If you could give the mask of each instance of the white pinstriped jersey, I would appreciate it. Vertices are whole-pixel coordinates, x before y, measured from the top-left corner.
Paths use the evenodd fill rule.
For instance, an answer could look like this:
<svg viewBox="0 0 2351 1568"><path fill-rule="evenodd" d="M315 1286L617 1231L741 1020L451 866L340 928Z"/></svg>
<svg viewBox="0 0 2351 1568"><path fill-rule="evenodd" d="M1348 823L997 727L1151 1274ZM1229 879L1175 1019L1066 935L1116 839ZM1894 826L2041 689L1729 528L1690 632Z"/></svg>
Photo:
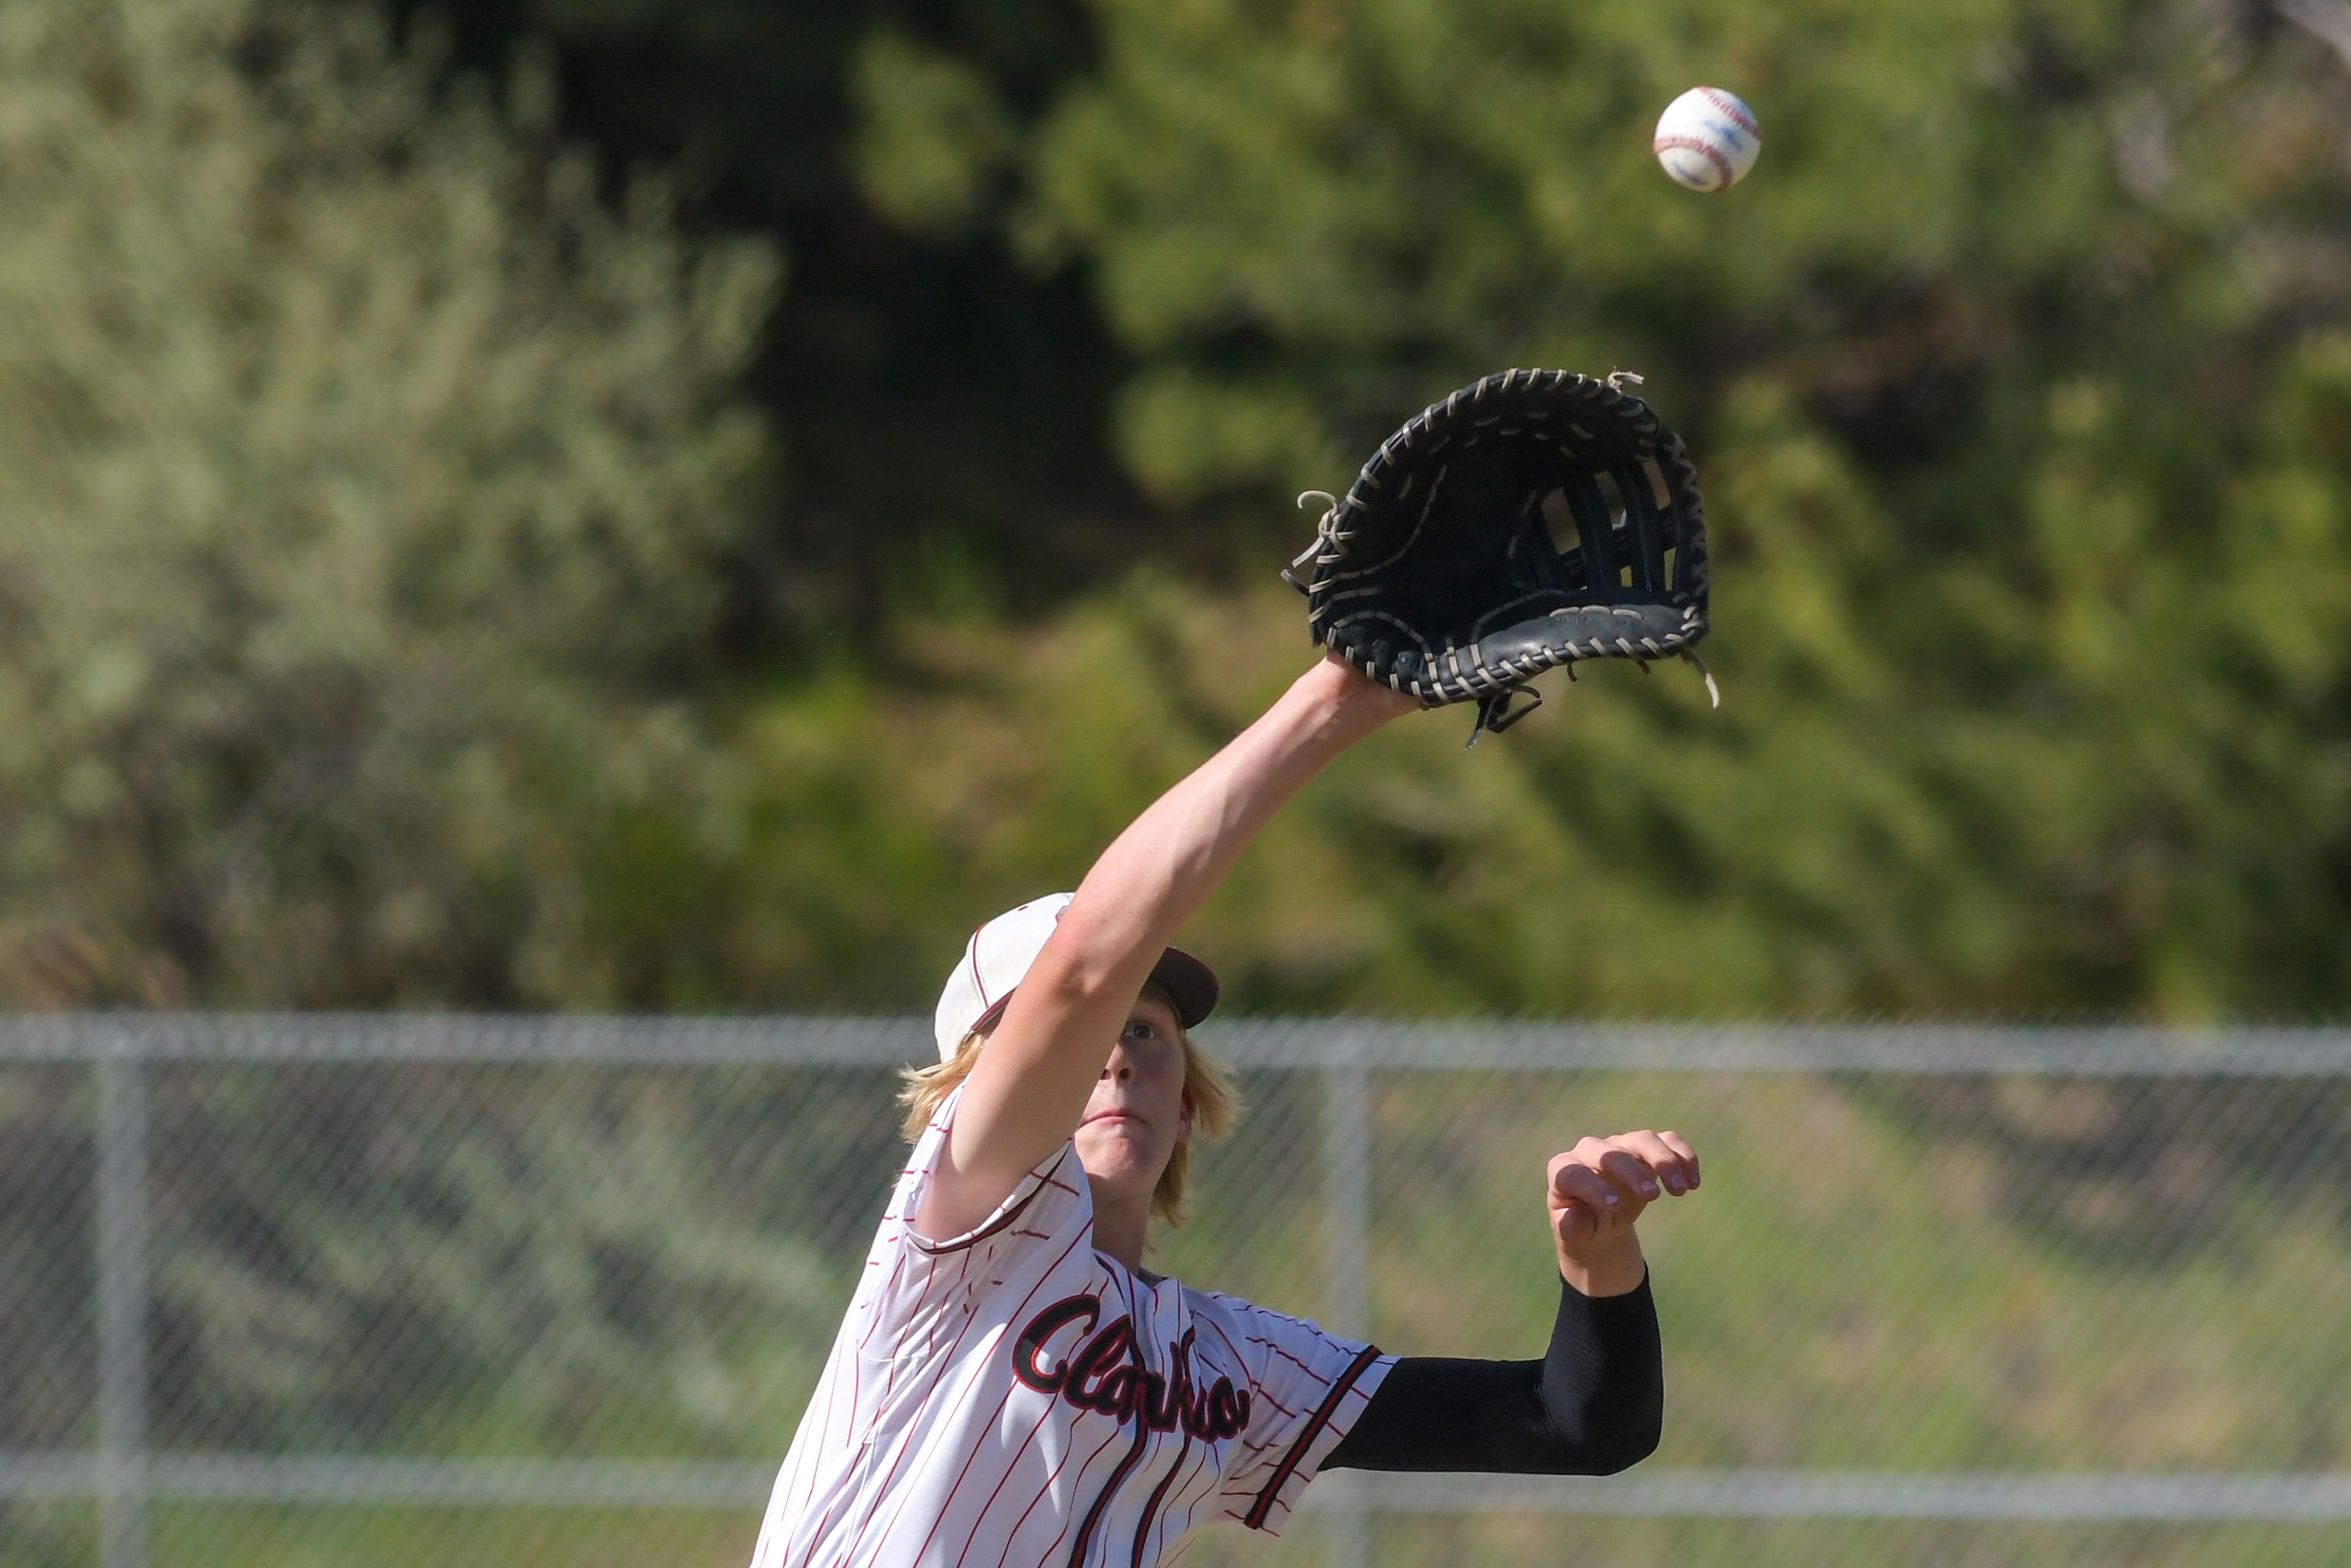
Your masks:
<svg viewBox="0 0 2351 1568"><path fill-rule="evenodd" d="M888 1207L856 1292L773 1492L751 1568L1150 1568L1171 1559L1195 1530L1225 1520L1278 1534L1299 1494L1363 1409L1394 1360L1304 1321L1167 1279L1155 1284L1093 1249L1091 1194L1072 1144L1040 1166L986 1222L959 1239L925 1242L911 1226L956 1100L951 1095L918 1145Z"/></svg>

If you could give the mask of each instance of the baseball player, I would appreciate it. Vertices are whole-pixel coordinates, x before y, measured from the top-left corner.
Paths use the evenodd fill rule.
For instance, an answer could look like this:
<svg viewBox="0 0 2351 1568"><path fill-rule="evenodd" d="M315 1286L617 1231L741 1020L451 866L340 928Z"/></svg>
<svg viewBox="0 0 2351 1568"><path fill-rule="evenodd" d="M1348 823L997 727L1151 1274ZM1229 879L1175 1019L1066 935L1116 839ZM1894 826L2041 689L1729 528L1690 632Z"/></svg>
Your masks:
<svg viewBox="0 0 2351 1568"><path fill-rule="evenodd" d="M1144 812L1103 853L1075 892L1020 906L979 927L942 993L935 1021L941 1064L910 1075L912 1155L894 1190L823 1374L775 1485L753 1568L1148 1568L1172 1559L1197 1530L1224 1522L1276 1534L1320 1469L1612 1473L1649 1454L1660 1431L1662 1385L1656 1323L1635 1222L1651 1201L1699 1185L1696 1154L1670 1131L1585 1139L1550 1162L1545 1188L1562 1301L1547 1354L1529 1363L1395 1357L1301 1319L1155 1273L1144 1265L1151 1218L1180 1218L1190 1142L1217 1133L1234 1104L1220 1075L1188 1039L1218 998L1207 967L1167 944L1275 811L1342 750L1418 705L1326 656L1238 737Z"/></svg>

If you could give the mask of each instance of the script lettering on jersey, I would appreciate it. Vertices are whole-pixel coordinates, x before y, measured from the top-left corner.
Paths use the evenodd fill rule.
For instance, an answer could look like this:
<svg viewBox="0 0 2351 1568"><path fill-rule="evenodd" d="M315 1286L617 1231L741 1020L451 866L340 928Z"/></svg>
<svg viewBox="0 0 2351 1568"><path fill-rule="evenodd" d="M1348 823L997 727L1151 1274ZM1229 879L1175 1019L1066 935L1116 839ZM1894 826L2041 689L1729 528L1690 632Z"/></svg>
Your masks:
<svg viewBox="0 0 2351 1568"><path fill-rule="evenodd" d="M1013 1343L1012 1371L1021 1385L1048 1395L1057 1395L1075 1407L1108 1415L1123 1425L1139 1416L1150 1428L1170 1432L1180 1427L1194 1439L1215 1440L1235 1437L1247 1427L1250 1397L1221 1375L1205 1390L1196 1385L1191 1371L1192 1330L1170 1348L1173 1379L1137 1365L1133 1322L1125 1314L1097 1329L1102 1303L1093 1295L1075 1295L1050 1304L1030 1318ZM1064 1335L1068 1353L1056 1360L1055 1336Z"/></svg>

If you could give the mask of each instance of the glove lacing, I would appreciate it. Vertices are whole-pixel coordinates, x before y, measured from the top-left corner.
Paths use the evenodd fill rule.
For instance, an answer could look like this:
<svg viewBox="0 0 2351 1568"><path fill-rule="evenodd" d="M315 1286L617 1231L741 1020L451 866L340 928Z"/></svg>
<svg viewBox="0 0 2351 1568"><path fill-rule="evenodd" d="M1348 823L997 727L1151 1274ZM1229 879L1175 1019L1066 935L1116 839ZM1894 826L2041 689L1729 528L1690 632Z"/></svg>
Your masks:
<svg viewBox="0 0 2351 1568"><path fill-rule="evenodd" d="M1686 648L1681 650L1678 656L1694 666L1701 675L1709 696L1711 707L1719 709L1720 706L1720 694L1716 681L1702 658L1690 649Z"/></svg>
<svg viewBox="0 0 2351 1568"><path fill-rule="evenodd" d="M1299 495L1294 505L1301 507L1311 499L1321 499L1325 505L1325 509L1318 524L1315 538L1280 574L1282 580L1302 594L1311 596L1310 587L1297 574L1328 549L1334 549L1345 540L1338 527L1342 502L1329 492L1309 490Z"/></svg>

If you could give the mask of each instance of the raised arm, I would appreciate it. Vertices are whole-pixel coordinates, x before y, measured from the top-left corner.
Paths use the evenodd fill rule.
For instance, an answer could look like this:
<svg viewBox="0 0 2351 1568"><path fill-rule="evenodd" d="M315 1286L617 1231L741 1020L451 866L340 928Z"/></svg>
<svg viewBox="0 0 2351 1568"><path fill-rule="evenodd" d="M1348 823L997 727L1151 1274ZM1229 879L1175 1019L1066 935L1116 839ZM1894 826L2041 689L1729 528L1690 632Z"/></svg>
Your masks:
<svg viewBox="0 0 2351 1568"><path fill-rule="evenodd" d="M1665 1392L1658 1324L1635 1224L1651 1202L1696 1191L1701 1175L1696 1152L1676 1132L1643 1131L1585 1140L1549 1162L1544 1193L1560 1277L1560 1304L1547 1354L1534 1362L1407 1357L1398 1361L1323 1467L1384 1470L1574 1474L1614 1474L1647 1457L1660 1441Z"/></svg>
<svg viewBox="0 0 2351 1568"><path fill-rule="evenodd" d="M917 1214L917 1229L934 1239L959 1234L982 1221L1036 1165L1071 1136L1138 992L1179 926L1216 888L1273 813L1341 751L1418 704L1374 685L1328 656L1298 679L1265 714L1141 814L1098 859L1022 980L964 1086L942 1163Z"/></svg>

